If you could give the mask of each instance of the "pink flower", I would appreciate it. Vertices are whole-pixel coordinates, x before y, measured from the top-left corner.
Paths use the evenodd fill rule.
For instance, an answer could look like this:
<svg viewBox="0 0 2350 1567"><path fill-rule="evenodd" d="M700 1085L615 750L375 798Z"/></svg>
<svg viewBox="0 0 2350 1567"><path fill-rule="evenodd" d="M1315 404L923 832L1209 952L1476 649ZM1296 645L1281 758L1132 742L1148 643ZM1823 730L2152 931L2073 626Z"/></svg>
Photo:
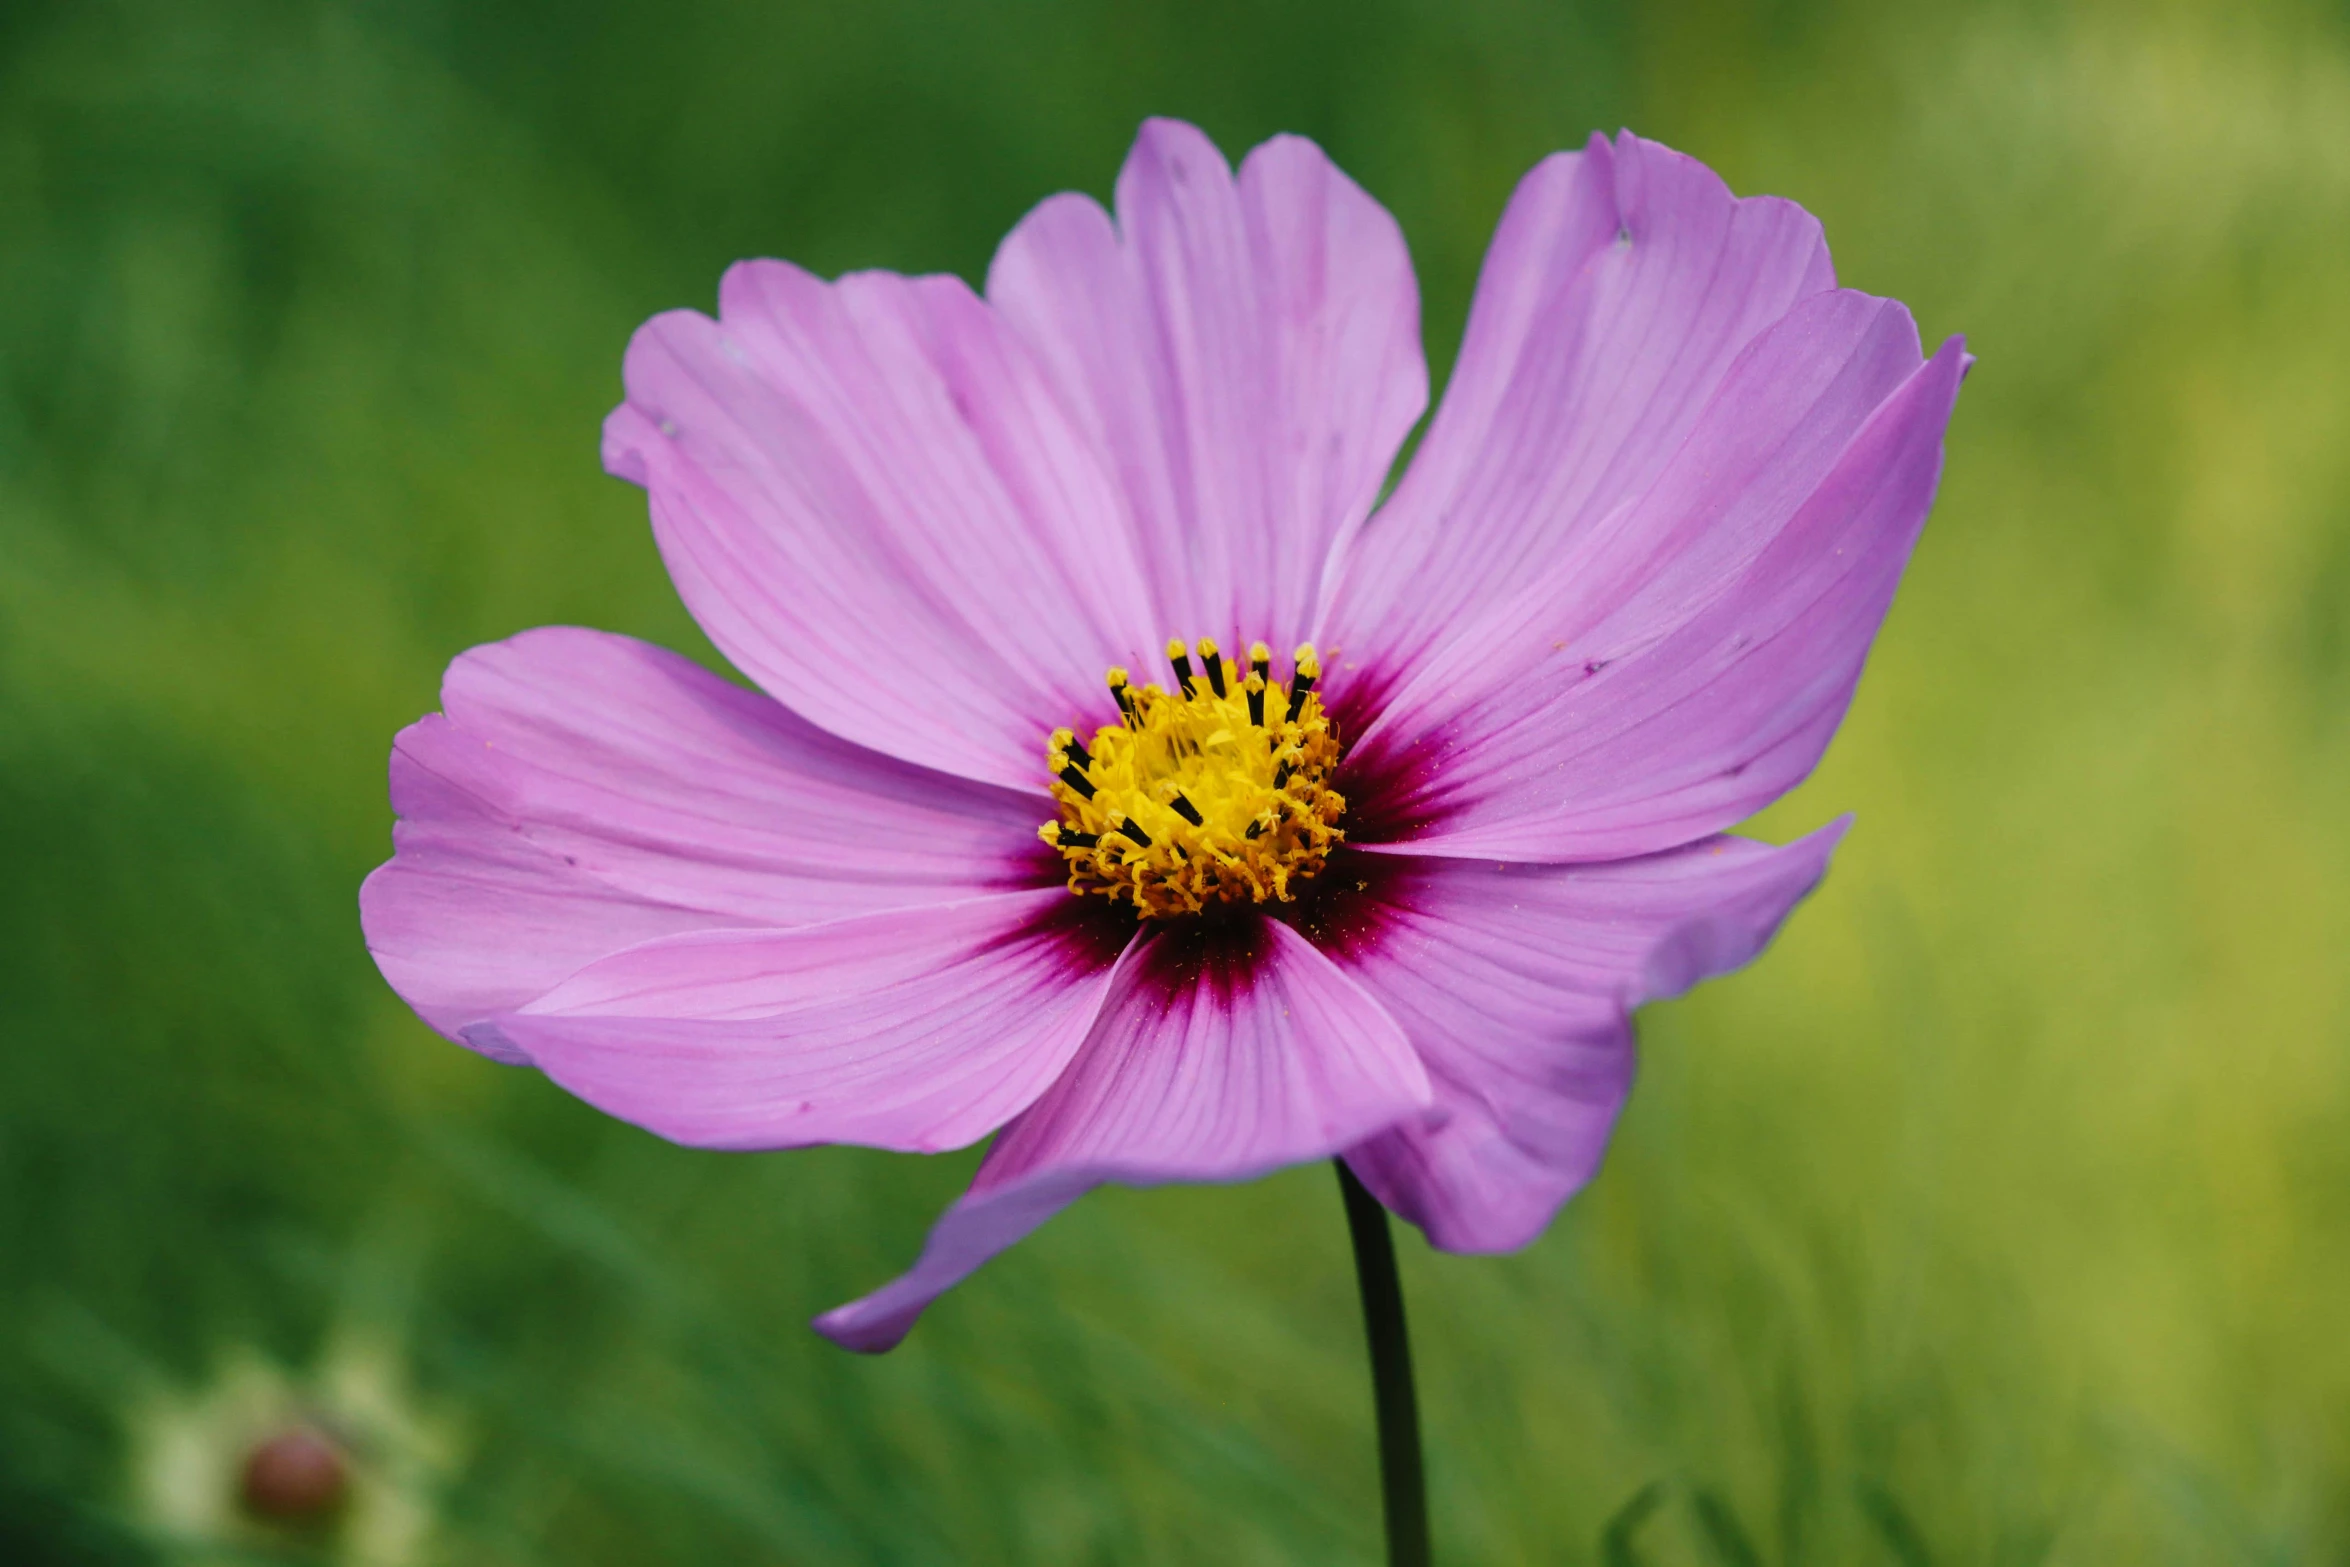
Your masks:
<svg viewBox="0 0 2350 1567"><path fill-rule="evenodd" d="M981 297L955 278L860 273L829 283L779 261L733 267L716 318L676 311L637 332L603 448L609 470L646 488L658 544L687 607L757 691L636 640L549 627L459 657L436 713L402 732L390 764L397 851L361 894L368 941L387 979L435 1029L680 1143L734 1150L850 1143L922 1152L996 1140L909 1274L817 1322L845 1346L886 1349L936 1296L1099 1182L1233 1181L1333 1153L1445 1250L1521 1247L1594 1172L1635 1069L1630 1010L1750 960L1822 874L1842 822L1780 849L1723 833L1807 775L1840 721L1932 497L1965 356L1954 338L1928 361L1901 304L1838 288L1817 222L1788 201L1736 198L1700 163L1629 135L1545 160L1518 188L1487 258L1458 367L1408 471L1383 505L1380 487L1427 401L1413 272L1393 219L1303 139L1268 141L1234 173L1195 128L1148 123L1118 179L1115 217L1075 194L1045 201L1002 244Z"/></svg>

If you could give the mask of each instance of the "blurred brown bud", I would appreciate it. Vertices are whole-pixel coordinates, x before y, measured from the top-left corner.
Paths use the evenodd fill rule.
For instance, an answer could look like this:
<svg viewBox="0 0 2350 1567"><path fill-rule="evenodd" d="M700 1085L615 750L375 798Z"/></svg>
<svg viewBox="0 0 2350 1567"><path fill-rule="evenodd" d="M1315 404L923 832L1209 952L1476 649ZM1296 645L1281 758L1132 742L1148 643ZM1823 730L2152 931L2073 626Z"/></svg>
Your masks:
<svg viewBox="0 0 2350 1567"><path fill-rule="evenodd" d="M279 1522L301 1522L319 1519L334 1510L346 1495L349 1463L340 1445L310 1424L294 1424L258 1442L247 1454L242 1470L240 1489L243 1506L255 1516Z"/></svg>

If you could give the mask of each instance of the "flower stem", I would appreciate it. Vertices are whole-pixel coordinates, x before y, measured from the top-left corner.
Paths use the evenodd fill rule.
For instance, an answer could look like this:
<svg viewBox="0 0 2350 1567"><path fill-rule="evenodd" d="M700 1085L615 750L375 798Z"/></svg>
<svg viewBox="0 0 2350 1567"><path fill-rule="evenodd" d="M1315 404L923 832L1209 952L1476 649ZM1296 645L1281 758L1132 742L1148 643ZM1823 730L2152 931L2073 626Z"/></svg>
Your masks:
<svg viewBox="0 0 2350 1567"><path fill-rule="evenodd" d="M1432 1559L1416 1400L1405 1315L1388 1214L1341 1159L1336 1164L1352 1241L1364 1311L1376 1414L1389 1567L1430 1567Z"/></svg>

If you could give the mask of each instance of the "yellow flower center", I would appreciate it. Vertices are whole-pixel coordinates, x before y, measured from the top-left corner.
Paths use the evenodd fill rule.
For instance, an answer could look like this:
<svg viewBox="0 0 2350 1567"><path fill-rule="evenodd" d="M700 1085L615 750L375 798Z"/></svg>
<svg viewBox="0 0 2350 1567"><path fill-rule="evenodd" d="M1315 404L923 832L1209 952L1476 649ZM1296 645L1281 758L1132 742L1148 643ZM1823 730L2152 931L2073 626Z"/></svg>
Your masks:
<svg viewBox="0 0 2350 1567"><path fill-rule="evenodd" d="M1179 689L1171 693L1154 683L1135 689L1122 667L1108 670L1108 684L1123 717L1082 744L1071 729L1055 730L1047 747L1052 792L1061 812L1039 835L1065 858L1071 891L1128 900L1144 918L1197 912L1211 904L1292 899L1345 835L1338 825L1346 802L1327 782L1338 759L1338 736L1313 689L1321 667L1312 644L1299 647L1287 689L1270 680L1270 653L1262 641L1253 645L1246 673L1227 668L1213 640L1198 641L1199 670L1181 640L1167 644Z"/></svg>

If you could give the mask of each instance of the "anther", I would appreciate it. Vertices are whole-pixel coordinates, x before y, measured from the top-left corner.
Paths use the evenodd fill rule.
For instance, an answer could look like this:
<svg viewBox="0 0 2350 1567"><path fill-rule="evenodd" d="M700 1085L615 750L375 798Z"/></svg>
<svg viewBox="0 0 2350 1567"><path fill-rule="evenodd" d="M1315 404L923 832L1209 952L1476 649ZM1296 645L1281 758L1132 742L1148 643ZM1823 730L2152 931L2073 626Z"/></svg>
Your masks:
<svg viewBox="0 0 2350 1567"><path fill-rule="evenodd" d="M1291 690L1291 706L1294 713L1313 688L1319 673L1319 661L1314 645L1308 643L1300 646L1295 653L1295 670Z"/></svg>
<svg viewBox="0 0 2350 1567"><path fill-rule="evenodd" d="M1179 639L1169 639L1166 651L1185 697L1189 698L1194 692L1194 675L1185 644Z"/></svg>
<svg viewBox="0 0 2350 1567"><path fill-rule="evenodd" d="M1220 653L1212 639L1203 637L1197 642L1197 648L1204 665L1212 692L1217 698L1223 698L1227 692Z"/></svg>
<svg viewBox="0 0 2350 1567"><path fill-rule="evenodd" d="M1176 686L1135 682L1126 668L1109 669L1105 678L1121 719L1080 740L1078 728L1052 730L1045 752L1060 818L1039 835L1066 863L1071 890L1131 902L1143 919L1173 917L1225 902L1289 900L1299 879L1320 875L1333 846L1343 841L1345 800L1327 785L1338 756L1334 726L1312 698L1321 672L1320 655L1310 643L1297 648L1291 680L1275 682L1272 652L1264 642L1247 643L1247 658L1225 656L1214 638L1165 644ZM1149 829L1129 811L1160 825Z"/></svg>

